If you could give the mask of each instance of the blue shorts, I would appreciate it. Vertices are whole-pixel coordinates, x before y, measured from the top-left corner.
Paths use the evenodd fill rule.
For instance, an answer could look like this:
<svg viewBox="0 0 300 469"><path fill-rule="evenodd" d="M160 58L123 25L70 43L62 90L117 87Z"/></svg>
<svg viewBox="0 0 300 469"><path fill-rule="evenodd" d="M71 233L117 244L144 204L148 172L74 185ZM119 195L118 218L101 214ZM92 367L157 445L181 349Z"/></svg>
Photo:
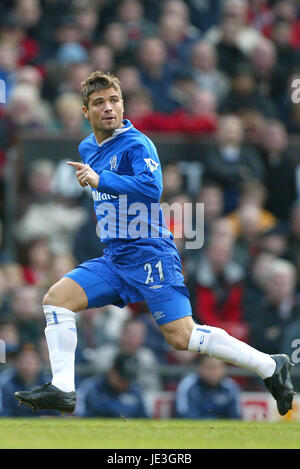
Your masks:
<svg viewBox="0 0 300 469"><path fill-rule="evenodd" d="M81 264L65 276L71 278L83 288L88 298L88 307L99 307L112 304L122 307L129 303L133 303L145 300L156 322L161 325L192 314L188 291L184 283L180 256L175 245L170 239L160 239L118 240L110 242L102 257L89 260Z"/></svg>

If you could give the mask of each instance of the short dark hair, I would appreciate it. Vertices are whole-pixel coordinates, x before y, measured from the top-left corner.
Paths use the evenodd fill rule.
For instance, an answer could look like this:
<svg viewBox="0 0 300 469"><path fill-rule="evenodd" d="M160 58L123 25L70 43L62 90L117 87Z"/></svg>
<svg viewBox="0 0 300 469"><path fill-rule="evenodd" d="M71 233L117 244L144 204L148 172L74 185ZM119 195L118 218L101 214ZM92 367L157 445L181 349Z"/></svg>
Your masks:
<svg viewBox="0 0 300 469"><path fill-rule="evenodd" d="M129 355L119 352L121 353L118 353L114 360L112 365L113 369L117 372L120 377L125 380L130 382L133 381L137 378L138 366L138 361L136 357L136 356Z"/></svg>
<svg viewBox="0 0 300 469"><path fill-rule="evenodd" d="M93 92L106 89L113 88L118 92L121 98L122 98L121 88L119 79L113 75L109 73L105 73L99 70L90 74L86 80L81 83L81 95L84 105L88 108L89 101L89 97Z"/></svg>

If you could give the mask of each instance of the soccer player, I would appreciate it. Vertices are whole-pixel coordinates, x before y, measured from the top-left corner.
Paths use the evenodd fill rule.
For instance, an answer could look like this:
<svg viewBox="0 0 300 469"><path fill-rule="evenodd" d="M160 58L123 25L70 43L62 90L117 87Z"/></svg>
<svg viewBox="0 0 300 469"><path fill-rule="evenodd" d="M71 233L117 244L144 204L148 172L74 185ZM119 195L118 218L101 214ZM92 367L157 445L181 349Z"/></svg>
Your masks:
<svg viewBox="0 0 300 469"><path fill-rule="evenodd" d="M119 80L112 75L98 71L92 73L82 84L83 114L89 121L93 132L79 144L79 153L83 162L69 162L76 170L76 177L81 186L89 185L92 191L101 239L108 245L102 257L86 261L70 272L50 288L43 301L47 325L45 330L53 377L52 382L31 391L19 391L14 394L19 402L35 409L53 409L65 412L72 412L77 404L74 382L74 359L77 340L75 319L76 313L91 307L99 307L109 304L123 306L129 302L146 301L153 316L168 343L176 349L206 354L232 364L251 370L260 376L276 400L279 413L284 416L291 407L294 393L290 375L291 362L287 355L269 355L261 352L229 335L223 329L195 323L192 318L189 296L181 271L181 259L163 219L159 202L162 192L162 172L155 146L150 139L133 127L129 120L123 119L124 107ZM138 210L140 214L139 223L135 222Z"/></svg>

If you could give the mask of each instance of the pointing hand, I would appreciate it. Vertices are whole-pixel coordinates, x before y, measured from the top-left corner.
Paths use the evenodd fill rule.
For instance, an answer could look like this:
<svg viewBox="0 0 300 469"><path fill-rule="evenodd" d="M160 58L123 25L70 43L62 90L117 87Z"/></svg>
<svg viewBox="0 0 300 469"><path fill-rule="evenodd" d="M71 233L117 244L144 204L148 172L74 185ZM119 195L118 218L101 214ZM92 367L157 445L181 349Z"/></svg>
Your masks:
<svg viewBox="0 0 300 469"><path fill-rule="evenodd" d="M89 185L92 187L97 189L99 182L100 177L89 165L77 162L73 162L69 161L67 164L76 168L76 176L79 183L82 187L86 187L84 186Z"/></svg>

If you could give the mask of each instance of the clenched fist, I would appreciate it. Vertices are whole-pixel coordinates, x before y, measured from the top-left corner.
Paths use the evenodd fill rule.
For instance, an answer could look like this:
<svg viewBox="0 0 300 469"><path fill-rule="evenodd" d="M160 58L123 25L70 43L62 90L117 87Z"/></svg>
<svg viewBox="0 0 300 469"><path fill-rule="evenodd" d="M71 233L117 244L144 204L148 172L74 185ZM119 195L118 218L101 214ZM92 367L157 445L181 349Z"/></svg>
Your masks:
<svg viewBox="0 0 300 469"><path fill-rule="evenodd" d="M67 164L76 168L76 176L79 183L82 187L86 187L84 186L89 185L92 187L97 189L99 182L100 177L89 165L77 162L67 162Z"/></svg>

